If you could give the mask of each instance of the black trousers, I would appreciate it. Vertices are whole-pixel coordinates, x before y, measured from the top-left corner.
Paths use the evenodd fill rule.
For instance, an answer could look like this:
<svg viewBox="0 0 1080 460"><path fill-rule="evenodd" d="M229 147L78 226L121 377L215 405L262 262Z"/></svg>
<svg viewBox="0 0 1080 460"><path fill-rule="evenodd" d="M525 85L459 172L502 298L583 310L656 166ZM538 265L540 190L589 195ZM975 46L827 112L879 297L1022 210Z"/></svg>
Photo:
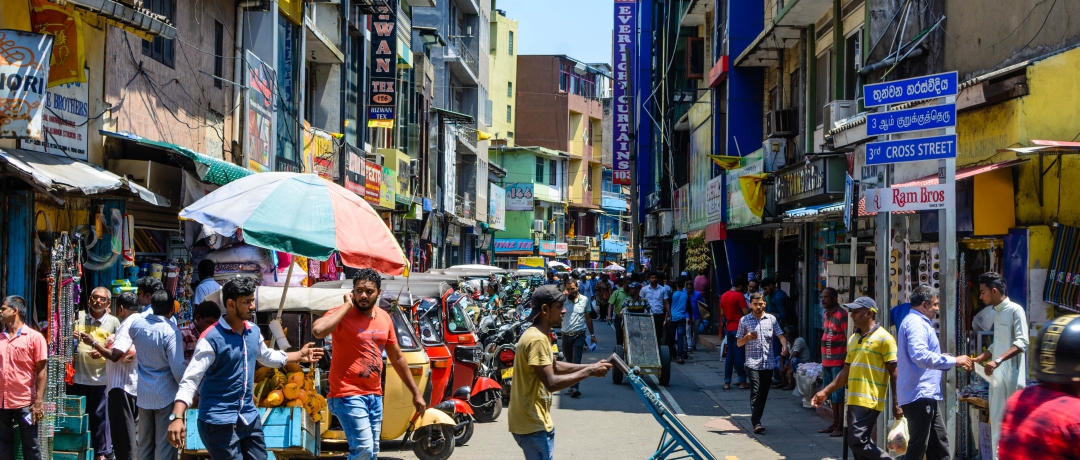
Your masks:
<svg viewBox="0 0 1080 460"><path fill-rule="evenodd" d="M108 407L109 425L113 446L113 452L116 460L135 460L137 450L137 427L138 409L136 405L136 397L129 394L121 388L114 388L108 392Z"/></svg>
<svg viewBox="0 0 1080 460"><path fill-rule="evenodd" d="M908 420L909 438L908 448L905 459L922 459L925 453L926 460L950 460L949 448L947 435L939 407L940 401L928 398L922 398L901 406L905 416Z"/></svg>
<svg viewBox="0 0 1080 460"><path fill-rule="evenodd" d="M37 425L29 423L32 419L30 406L17 409L0 409L0 460L41 460ZM14 433L14 428L16 423L18 424L21 438L23 459L16 459L15 454L16 449Z"/></svg>
<svg viewBox="0 0 1080 460"><path fill-rule="evenodd" d="M623 336L623 315L614 315L614 326L616 334L616 345L622 346L624 341Z"/></svg>
<svg viewBox="0 0 1080 460"><path fill-rule="evenodd" d="M665 345L664 334L665 330L664 326L664 322L665 314L663 313L655 314L654 312L653 316L656 333L657 341L658 345Z"/></svg>
<svg viewBox="0 0 1080 460"><path fill-rule="evenodd" d="M769 394L773 371L772 369L762 370L758 370L746 367L746 374L749 381L751 393L750 397L752 409L751 420L752 425L756 426L760 424L767 399Z"/></svg>
<svg viewBox="0 0 1080 460"><path fill-rule="evenodd" d="M89 428L91 436L92 446L95 451L95 455L109 455L112 451L112 446L107 413L107 399L105 385L96 386L75 384L68 386L67 391L68 395L84 396L86 400L86 410L89 416Z"/></svg>
<svg viewBox="0 0 1080 460"><path fill-rule="evenodd" d="M892 460L890 456L875 445L871 435L877 422L880 411L860 406L848 405L848 433L847 442L854 458L862 460Z"/></svg>

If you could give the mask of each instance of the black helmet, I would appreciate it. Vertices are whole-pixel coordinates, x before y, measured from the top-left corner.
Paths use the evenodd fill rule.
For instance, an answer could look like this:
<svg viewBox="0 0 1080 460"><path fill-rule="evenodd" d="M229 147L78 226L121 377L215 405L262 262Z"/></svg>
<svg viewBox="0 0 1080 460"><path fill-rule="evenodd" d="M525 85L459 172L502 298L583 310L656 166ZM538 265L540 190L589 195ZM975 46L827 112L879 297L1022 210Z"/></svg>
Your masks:
<svg viewBox="0 0 1080 460"><path fill-rule="evenodd" d="M1034 353L1034 361L1036 378L1042 383L1080 383L1080 315L1065 315L1055 319L1044 328L1035 344Z"/></svg>

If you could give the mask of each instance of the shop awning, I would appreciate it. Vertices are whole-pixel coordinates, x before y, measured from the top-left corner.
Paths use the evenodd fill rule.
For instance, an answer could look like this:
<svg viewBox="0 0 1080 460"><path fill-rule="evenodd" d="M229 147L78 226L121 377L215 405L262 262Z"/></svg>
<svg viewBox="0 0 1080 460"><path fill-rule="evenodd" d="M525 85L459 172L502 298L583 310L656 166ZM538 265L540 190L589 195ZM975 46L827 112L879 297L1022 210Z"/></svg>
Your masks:
<svg viewBox="0 0 1080 460"><path fill-rule="evenodd" d="M58 201L63 202L59 195L79 193L86 195L94 195L107 193L119 190L133 193L143 200L157 206L170 206L169 200L149 190L98 166L63 156L21 149L0 148L0 166L4 171L13 173L40 190L48 194Z"/></svg>
<svg viewBox="0 0 1080 460"><path fill-rule="evenodd" d="M976 175L1007 167L1011 167L1027 161L1027 159L1019 159L986 165L966 167L956 170L956 179L957 181L973 177ZM893 188L921 186L939 184L939 177L935 174L911 181L891 185ZM871 216L877 214L865 211L865 197L861 197L859 203L858 208L859 216ZM913 213L916 211L900 211L893 214Z"/></svg>
<svg viewBox="0 0 1080 460"><path fill-rule="evenodd" d="M162 150L183 156L193 161L200 180L219 185L225 185L235 180L255 173L240 166L196 152L181 146L174 144L147 139L131 133L123 132L112 132L100 130L101 135L133 142L145 146Z"/></svg>

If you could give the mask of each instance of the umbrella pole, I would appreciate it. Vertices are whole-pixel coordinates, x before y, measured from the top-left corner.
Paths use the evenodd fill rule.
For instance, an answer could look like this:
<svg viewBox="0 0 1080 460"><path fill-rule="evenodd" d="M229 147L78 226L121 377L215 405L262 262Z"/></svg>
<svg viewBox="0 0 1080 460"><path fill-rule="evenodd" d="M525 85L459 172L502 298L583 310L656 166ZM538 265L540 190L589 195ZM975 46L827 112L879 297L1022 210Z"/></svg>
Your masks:
<svg viewBox="0 0 1080 460"><path fill-rule="evenodd" d="M295 263L290 261L286 276L285 283L279 305L277 316L270 324L270 328L275 342L280 350L287 350L290 346L281 324L281 317L283 313L288 290L291 283L291 277Z"/></svg>

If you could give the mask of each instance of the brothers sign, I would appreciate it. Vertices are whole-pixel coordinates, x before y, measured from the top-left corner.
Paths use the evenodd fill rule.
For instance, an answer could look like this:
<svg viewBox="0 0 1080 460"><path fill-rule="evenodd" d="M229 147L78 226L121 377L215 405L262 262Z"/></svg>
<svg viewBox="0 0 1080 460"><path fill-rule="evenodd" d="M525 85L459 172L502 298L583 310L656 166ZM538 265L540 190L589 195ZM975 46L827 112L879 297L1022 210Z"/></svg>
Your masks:
<svg viewBox="0 0 1080 460"><path fill-rule="evenodd" d="M942 210L955 206L955 184L939 184L922 186L885 188L866 190L865 210L869 213L928 210Z"/></svg>

